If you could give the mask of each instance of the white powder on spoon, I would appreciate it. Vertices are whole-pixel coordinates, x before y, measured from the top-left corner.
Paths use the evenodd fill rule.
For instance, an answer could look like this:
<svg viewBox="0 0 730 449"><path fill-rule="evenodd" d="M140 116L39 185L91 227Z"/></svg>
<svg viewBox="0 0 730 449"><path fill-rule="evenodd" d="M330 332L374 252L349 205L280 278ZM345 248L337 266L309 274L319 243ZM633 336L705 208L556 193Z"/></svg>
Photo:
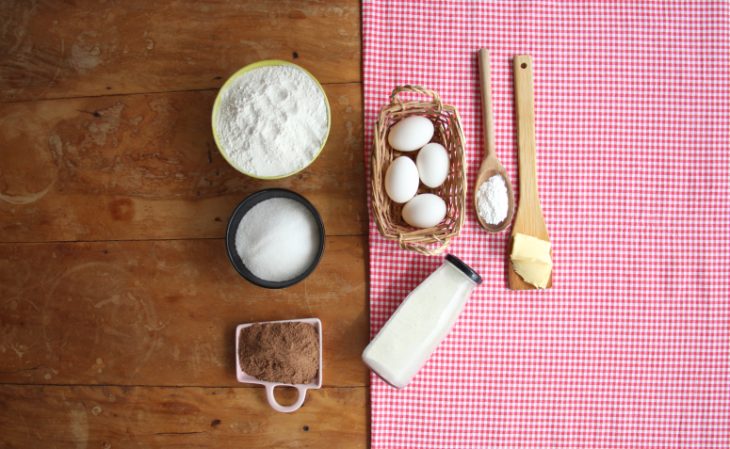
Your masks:
<svg viewBox="0 0 730 449"><path fill-rule="evenodd" d="M478 213L484 222L495 225L502 223L507 217L509 206L509 201L507 187L505 181L501 175L494 175L486 181L482 183L477 192L477 201Z"/></svg>
<svg viewBox="0 0 730 449"><path fill-rule="evenodd" d="M258 278L269 281L278 282L291 280L306 271L314 260L318 252L320 240L318 224L309 209L298 202L288 198L272 198L257 204L244 215L237 229L235 240L236 250L244 265Z"/></svg>
<svg viewBox="0 0 730 449"><path fill-rule="evenodd" d="M270 66L253 69L239 77L221 93L220 107L214 122L219 143L228 160L235 166L250 175L266 177L284 176L303 169L314 159L325 141L328 129L328 111L324 94L316 82L303 70L290 66Z"/></svg>

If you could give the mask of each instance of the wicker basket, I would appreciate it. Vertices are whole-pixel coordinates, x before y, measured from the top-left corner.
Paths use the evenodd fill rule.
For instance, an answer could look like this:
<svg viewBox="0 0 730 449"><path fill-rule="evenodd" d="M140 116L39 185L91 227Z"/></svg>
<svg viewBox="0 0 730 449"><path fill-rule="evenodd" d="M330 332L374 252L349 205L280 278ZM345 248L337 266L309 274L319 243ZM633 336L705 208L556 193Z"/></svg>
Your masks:
<svg viewBox="0 0 730 449"><path fill-rule="evenodd" d="M371 160L372 211L380 233L387 239L397 241L403 249L411 250L426 255L435 255L441 253L448 246L450 239L458 235L464 221L466 198L466 183L464 149L464 138L461 128L459 115L453 106L443 104L436 92L417 86L405 86L395 88L390 97L390 103L381 109L375 127L373 148ZM387 134L390 127L403 118L412 115L419 115L429 118L434 124L435 130L432 142L441 143L448 152L450 164L448 176L443 184L434 190L421 184L417 193L433 193L441 197L447 204L446 218L437 226L425 229L413 228L402 220L401 213L403 205L391 201L385 192L384 181L386 171L392 160L401 155L415 157L416 152L402 153L390 148L387 142ZM402 92L415 92L430 97L430 101L404 101L397 97Z"/></svg>

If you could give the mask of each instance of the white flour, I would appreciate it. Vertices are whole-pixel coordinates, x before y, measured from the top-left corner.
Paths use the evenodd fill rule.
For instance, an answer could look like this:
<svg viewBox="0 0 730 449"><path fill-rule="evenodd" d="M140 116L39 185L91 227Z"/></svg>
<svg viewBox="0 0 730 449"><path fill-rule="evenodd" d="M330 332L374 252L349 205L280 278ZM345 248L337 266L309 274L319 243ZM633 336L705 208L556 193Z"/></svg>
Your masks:
<svg viewBox="0 0 730 449"><path fill-rule="evenodd" d="M477 193L478 213L481 218L487 223L495 225L504 221L507 216L509 204L506 183L501 175L495 175L491 177L480 186Z"/></svg>
<svg viewBox="0 0 730 449"><path fill-rule="evenodd" d="M323 93L314 80L304 71L292 66L272 66L254 69L240 77L223 92L219 109L215 122L218 139L229 160L236 166L250 175L272 177L291 174L307 166L313 159L321 147L327 134L328 122L326 101Z"/></svg>
<svg viewBox="0 0 730 449"><path fill-rule="evenodd" d="M318 225L309 209L294 200L287 198L273 198L261 202L253 207L243 216L236 232L236 250L245 266L255 275L261 279L277 282L285 281L295 278L309 267L317 255L320 240Z"/></svg>

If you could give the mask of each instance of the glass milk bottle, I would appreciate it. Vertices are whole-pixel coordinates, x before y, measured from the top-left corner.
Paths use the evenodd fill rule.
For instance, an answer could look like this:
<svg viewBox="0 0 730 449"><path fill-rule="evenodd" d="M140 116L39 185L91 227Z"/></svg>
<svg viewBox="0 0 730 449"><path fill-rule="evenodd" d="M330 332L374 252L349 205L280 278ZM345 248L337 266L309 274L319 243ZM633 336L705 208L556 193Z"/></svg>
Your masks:
<svg viewBox="0 0 730 449"><path fill-rule="evenodd" d="M481 277L465 263L453 255L447 255L443 264L409 294L366 348L362 356L363 360L373 371L390 384L398 388L403 388L410 382L452 328L465 305L473 289L482 282Z"/></svg>

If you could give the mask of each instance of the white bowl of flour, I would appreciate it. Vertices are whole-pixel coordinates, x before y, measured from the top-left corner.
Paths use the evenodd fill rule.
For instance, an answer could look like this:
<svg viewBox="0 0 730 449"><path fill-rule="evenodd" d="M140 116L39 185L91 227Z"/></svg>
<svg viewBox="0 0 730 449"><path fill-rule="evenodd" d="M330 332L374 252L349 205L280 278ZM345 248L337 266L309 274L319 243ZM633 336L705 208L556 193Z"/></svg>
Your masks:
<svg viewBox="0 0 730 449"><path fill-rule="evenodd" d="M214 103L212 115L212 126L214 139L221 154L239 172L258 179L278 179L293 175L306 168L318 157L326 142L330 129L331 116L329 102L321 85L309 72L295 64L279 60L265 60L246 66L231 76L221 88Z"/></svg>

